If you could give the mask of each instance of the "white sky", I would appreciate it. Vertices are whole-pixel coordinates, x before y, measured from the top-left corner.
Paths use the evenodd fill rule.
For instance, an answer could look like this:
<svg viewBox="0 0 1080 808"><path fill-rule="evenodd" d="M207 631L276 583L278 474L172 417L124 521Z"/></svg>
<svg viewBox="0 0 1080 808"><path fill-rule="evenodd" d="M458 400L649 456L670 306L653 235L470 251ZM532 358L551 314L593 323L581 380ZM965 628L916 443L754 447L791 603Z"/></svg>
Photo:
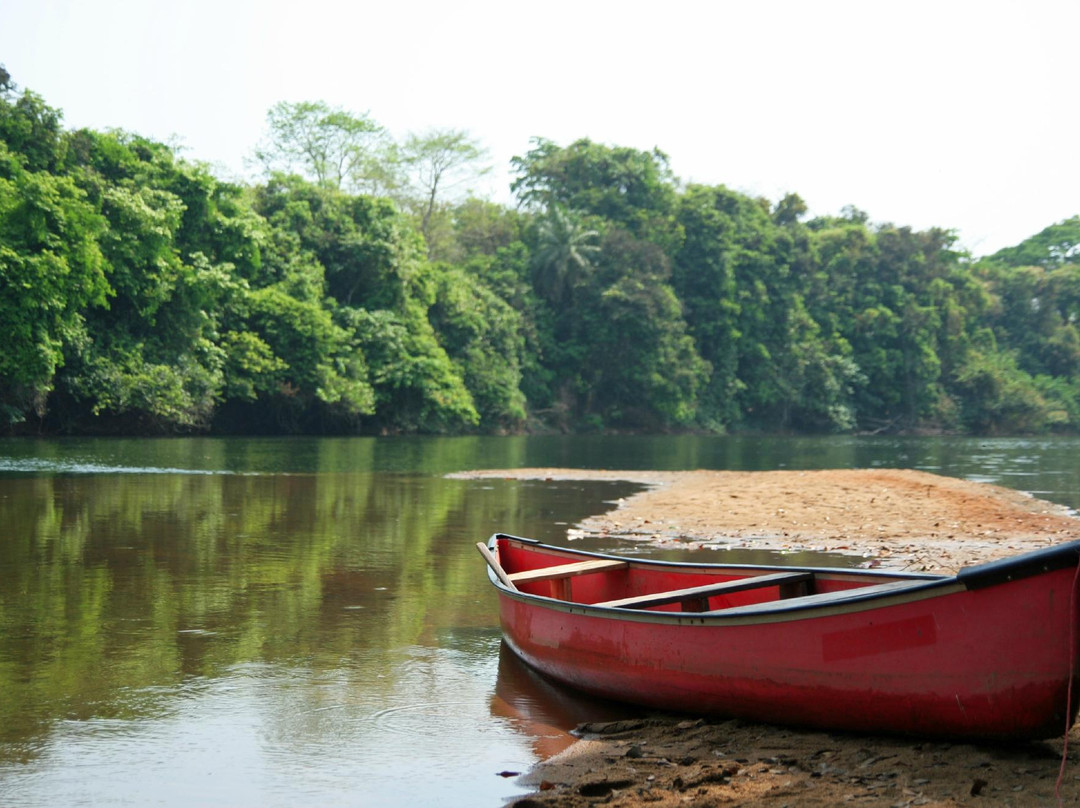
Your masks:
<svg viewBox="0 0 1080 808"><path fill-rule="evenodd" d="M1055 222L1080 213L1079 0L862 0L858 2L780 0L713 2L414 0L0 0L0 59L20 88L31 89L63 112L66 127L121 128L161 141L179 140L188 158L210 162L225 176L238 176L263 131L266 111L277 101L323 100L357 113L366 112L397 136L435 126L464 128L488 147L496 170L487 196L509 203L508 159L527 152L531 136L542 136L564 145L581 136L612 145L663 149L681 180L724 185L775 200L790 190L802 196L813 214L833 214L849 203L867 212L873 222L958 229L963 245L979 256L1016 243Z"/></svg>

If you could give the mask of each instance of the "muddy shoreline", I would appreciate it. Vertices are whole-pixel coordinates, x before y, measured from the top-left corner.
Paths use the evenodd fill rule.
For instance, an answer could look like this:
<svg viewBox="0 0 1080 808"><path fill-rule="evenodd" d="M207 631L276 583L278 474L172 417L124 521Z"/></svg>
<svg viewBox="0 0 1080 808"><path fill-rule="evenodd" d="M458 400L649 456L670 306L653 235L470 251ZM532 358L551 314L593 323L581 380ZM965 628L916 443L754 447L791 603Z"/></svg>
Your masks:
<svg viewBox="0 0 1080 808"><path fill-rule="evenodd" d="M649 713L639 719L579 727L580 741L524 776L521 782L535 792L512 803L520 808L608 804L625 808L681 806L1055 806L1080 804L1080 728L1069 733L1068 759L1063 762L1064 737L1045 742L1010 745L955 744L882 736L837 734L708 717ZM697 471L671 472L523 469L473 472L455 476L478 478L621 480L642 483L646 489L619 502L613 510L588 518L570 530L567 538L606 536L688 548L733 547L836 552L858 556L864 566L942 572L1080 538L1080 519L1064 508L1006 488L905 469L748 472Z"/></svg>

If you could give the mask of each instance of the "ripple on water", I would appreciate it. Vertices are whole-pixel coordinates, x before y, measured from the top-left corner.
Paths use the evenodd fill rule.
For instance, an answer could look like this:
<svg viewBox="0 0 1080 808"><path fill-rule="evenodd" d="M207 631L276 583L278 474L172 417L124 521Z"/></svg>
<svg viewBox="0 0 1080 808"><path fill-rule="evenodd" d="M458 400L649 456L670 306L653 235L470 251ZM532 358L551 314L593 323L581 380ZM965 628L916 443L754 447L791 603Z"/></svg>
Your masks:
<svg viewBox="0 0 1080 808"><path fill-rule="evenodd" d="M377 711L367 718L381 729L398 734L414 736L421 734L448 737L467 732L483 733L491 728L491 717L486 710L479 709L475 700L459 700L455 701L439 701L396 706Z"/></svg>

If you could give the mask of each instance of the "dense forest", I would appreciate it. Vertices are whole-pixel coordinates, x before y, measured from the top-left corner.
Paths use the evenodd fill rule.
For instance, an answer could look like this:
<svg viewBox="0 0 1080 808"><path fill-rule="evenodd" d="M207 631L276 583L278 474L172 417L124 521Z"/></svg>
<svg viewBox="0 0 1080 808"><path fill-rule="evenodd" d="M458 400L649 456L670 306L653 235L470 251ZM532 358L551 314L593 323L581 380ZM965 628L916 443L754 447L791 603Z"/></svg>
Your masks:
<svg viewBox="0 0 1080 808"><path fill-rule="evenodd" d="M17 434L324 433L349 434L507 432L558 430L875 432L929 430L986 434L1078 431L1080 423L1080 215L1052 225L1016 246L977 260L959 249L954 232L875 223L853 206L836 216L811 218L795 193L772 202L719 186L684 184L673 175L665 154L580 140L564 146L541 138L513 162L513 207L461 193L483 169L484 151L466 132L438 129L394 141L374 120L317 102L278 105L268 112L266 137L252 152L263 178L257 183L226 181L170 146L122 131L65 130L60 112L0 70L0 431Z"/></svg>

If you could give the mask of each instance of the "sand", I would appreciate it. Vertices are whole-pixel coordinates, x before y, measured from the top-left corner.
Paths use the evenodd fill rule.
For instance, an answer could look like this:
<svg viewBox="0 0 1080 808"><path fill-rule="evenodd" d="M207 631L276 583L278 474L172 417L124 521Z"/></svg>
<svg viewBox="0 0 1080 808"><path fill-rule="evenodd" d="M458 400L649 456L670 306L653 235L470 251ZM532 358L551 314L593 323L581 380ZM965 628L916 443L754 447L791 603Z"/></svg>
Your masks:
<svg viewBox="0 0 1080 808"><path fill-rule="evenodd" d="M829 733L687 715L643 714L642 719L579 727L580 742L538 766L523 779L536 792L513 803L517 806L657 806L1047 806L1080 804L1080 728L1070 732L1068 760L1062 761L1065 739L1015 745L954 744L901 738ZM590 517L571 530L568 540L584 535L604 535L685 547L740 547L837 552L858 555L868 567L951 572L968 565L1080 538L1080 520L1066 509L1010 489L905 469L745 472L645 472L554 469L470 472L461 476L530 479L606 479L638 482L649 486L605 514Z"/></svg>

